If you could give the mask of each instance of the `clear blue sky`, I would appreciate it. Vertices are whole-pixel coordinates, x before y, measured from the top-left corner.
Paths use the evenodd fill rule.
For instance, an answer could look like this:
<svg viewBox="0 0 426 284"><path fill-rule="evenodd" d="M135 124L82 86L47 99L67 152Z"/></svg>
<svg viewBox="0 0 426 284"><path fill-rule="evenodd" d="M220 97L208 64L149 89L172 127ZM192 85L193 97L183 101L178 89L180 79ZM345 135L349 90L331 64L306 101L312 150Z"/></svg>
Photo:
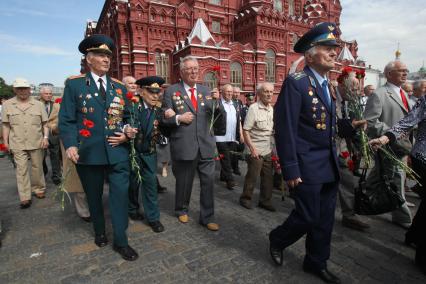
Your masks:
<svg viewBox="0 0 426 284"><path fill-rule="evenodd" d="M81 55L76 48L83 37L87 19L97 20L103 6L104 0L0 0L0 75L9 85L17 77L27 78L30 82L37 85L42 82L50 82L62 87L65 78L71 75L79 74ZM424 0L340 0L343 7L341 26L345 40L351 40L356 39L359 45L359 55L375 68L383 69L384 65L394 58L394 53L399 41L401 48L403 61L407 63L410 70L417 71L421 66L426 57L425 51L426 41L425 33L426 29L426 10Z"/></svg>
<svg viewBox="0 0 426 284"><path fill-rule="evenodd" d="M79 74L81 55L78 50L78 44L83 38L87 19L97 20L105 0L1 0L0 11L0 75L9 85L17 77L27 78L30 82L37 85L42 82L50 82L61 87L68 76Z"/></svg>

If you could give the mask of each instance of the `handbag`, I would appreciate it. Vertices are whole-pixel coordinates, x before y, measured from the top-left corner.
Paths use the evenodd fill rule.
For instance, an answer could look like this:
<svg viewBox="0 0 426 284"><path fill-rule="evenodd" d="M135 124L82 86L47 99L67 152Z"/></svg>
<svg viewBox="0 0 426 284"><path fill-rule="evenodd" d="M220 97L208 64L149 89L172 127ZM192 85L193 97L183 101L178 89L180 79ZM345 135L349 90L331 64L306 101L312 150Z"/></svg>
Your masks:
<svg viewBox="0 0 426 284"><path fill-rule="evenodd" d="M389 180L388 176L383 173L382 158L378 156L380 172L380 178L378 182L372 183L366 183L366 175L367 169L364 169L359 180L359 184L354 193L355 197L354 210L357 215L377 215L393 211L401 207L401 206L405 201L399 193L396 185Z"/></svg>

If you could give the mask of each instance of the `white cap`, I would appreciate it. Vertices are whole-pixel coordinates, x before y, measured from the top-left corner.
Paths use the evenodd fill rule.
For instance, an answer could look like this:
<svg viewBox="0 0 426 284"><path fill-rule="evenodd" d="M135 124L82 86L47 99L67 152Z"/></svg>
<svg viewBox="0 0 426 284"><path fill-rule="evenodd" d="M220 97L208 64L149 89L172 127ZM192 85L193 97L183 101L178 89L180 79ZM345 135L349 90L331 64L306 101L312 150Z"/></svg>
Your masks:
<svg viewBox="0 0 426 284"><path fill-rule="evenodd" d="M16 78L14 82L13 83L13 87L16 88L30 88L30 85L26 79L22 78Z"/></svg>

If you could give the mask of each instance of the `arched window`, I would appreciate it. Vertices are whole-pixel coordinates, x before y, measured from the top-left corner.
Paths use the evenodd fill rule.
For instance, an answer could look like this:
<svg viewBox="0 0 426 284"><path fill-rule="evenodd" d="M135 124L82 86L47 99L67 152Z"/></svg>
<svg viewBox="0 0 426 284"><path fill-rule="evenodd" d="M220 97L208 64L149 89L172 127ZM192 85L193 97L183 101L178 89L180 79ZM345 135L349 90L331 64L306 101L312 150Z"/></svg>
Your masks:
<svg viewBox="0 0 426 284"><path fill-rule="evenodd" d="M295 11L294 4L294 0L288 0L288 14L291 16L293 16Z"/></svg>
<svg viewBox="0 0 426 284"><path fill-rule="evenodd" d="M233 62L230 66L231 78L231 83L233 86L242 88L242 68L241 64L237 62Z"/></svg>
<svg viewBox="0 0 426 284"><path fill-rule="evenodd" d="M273 2L273 6L274 10L279 11L277 12L282 12L283 10L282 4L282 0L274 0Z"/></svg>
<svg viewBox="0 0 426 284"><path fill-rule="evenodd" d="M266 74L265 78L266 82L275 82L275 54L273 50L269 49L267 50L266 51Z"/></svg>
<svg viewBox="0 0 426 284"><path fill-rule="evenodd" d="M204 84L210 88L211 89L216 88L217 86L217 80L216 76L214 72L209 72L205 74L204 79Z"/></svg>
<svg viewBox="0 0 426 284"><path fill-rule="evenodd" d="M165 53L156 52L155 55L156 63L155 68L156 66L156 75L162 77L165 81L165 83L169 83L169 72L170 74L169 67L169 54Z"/></svg>

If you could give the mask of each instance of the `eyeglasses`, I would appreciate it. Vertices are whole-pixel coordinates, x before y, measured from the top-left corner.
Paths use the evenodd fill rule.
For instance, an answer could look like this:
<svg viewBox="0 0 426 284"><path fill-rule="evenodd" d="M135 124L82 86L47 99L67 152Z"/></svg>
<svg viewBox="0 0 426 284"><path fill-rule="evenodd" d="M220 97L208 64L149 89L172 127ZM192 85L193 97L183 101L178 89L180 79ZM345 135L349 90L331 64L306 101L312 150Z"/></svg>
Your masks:
<svg viewBox="0 0 426 284"><path fill-rule="evenodd" d="M187 67L189 68L184 68L185 71L194 72L198 72L199 71L199 67Z"/></svg>

